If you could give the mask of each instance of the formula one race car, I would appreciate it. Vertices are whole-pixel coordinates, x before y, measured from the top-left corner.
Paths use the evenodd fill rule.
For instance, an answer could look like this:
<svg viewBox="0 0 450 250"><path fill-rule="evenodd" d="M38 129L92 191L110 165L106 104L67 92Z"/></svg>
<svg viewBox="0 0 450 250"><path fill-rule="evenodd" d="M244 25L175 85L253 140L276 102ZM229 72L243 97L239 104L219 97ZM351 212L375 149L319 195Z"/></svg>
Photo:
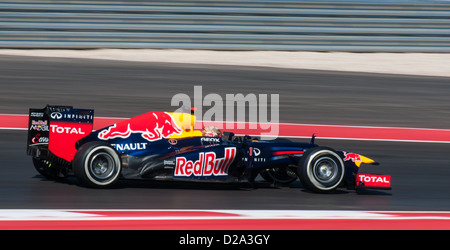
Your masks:
<svg viewBox="0 0 450 250"><path fill-rule="evenodd" d="M361 155L316 145L313 137L309 143L305 143L271 140L263 141L247 136L236 137L233 133L224 133L216 137L203 136L202 131L194 129L195 117L192 113L149 112L132 118L123 120L115 124L93 131L94 111L89 109L75 109L69 106L47 106L42 109L30 109L27 148L27 153L32 156L34 165L38 172L49 179L75 175L81 185L100 188L111 187L120 179L149 179L207 181L248 181L253 183L259 173L266 181L276 184L288 184L299 178L303 187L315 192L326 193L344 185L351 189L366 188L377 188L390 189L390 175L358 175L358 171L362 163L377 165L375 161Z"/></svg>

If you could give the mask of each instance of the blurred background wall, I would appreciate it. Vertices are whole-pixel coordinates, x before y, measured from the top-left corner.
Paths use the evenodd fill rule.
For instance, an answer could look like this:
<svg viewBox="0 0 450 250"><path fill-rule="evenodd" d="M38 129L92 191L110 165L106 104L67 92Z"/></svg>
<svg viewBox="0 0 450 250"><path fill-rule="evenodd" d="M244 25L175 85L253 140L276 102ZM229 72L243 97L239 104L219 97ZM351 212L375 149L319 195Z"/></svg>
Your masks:
<svg viewBox="0 0 450 250"><path fill-rule="evenodd" d="M242 1L238 0L146 1L42 1L30 0L28 1L0 2L0 48L74 48L78 49L97 48L167 48L190 49L241 50L281 50L379 52L450 52L450 1L426 0L362 0L328 1L260 0Z"/></svg>

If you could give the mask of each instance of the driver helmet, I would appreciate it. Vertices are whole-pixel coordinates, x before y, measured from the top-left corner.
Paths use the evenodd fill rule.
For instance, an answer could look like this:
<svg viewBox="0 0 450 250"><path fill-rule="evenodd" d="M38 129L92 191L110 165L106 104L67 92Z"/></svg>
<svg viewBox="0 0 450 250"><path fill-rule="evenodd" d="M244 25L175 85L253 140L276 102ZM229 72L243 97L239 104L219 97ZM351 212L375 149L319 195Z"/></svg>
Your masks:
<svg viewBox="0 0 450 250"><path fill-rule="evenodd" d="M216 126L205 126L202 131L202 135L206 137L221 137L222 133Z"/></svg>

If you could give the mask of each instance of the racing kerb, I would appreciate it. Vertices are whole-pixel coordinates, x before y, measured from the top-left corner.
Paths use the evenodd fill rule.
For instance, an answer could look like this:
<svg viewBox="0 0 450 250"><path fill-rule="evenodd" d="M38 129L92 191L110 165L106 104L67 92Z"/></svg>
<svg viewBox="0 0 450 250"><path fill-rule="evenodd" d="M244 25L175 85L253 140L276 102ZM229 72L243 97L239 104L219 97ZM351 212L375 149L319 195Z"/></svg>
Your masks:
<svg viewBox="0 0 450 250"><path fill-rule="evenodd" d="M14 210L2 209L0 213L0 229L17 230L61 230L74 229L115 230L119 229L134 230L216 230L307 230L315 229L324 230L413 230L421 229L434 230L450 230L450 212L440 212L418 211L411 212L401 211L368 211L324 210L320 211L314 210L80 210L46 209L32 209Z"/></svg>

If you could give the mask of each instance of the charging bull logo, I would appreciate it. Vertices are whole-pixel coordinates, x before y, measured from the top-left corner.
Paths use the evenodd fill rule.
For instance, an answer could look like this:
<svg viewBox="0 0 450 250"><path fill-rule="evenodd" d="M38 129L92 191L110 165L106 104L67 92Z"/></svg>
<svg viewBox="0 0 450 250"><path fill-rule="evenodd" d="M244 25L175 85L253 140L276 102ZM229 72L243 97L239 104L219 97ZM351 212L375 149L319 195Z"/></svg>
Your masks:
<svg viewBox="0 0 450 250"><path fill-rule="evenodd" d="M360 163L361 159L361 158L359 154L354 153L350 153L344 152L344 157L345 155L344 161L346 161L350 160L354 162L358 162L359 161Z"/></svg>
<svg viewBox="0 0 450 250"><path fill-rule="evenodd" d="M149 141L154 141L158 140L162 138L166 138L170 136L175 134L179 135L182 133L182 129L178 126L173 118L170 114L163 112L150 112L145 114L135 117L123 122L113 125L106 129L102 131L98 134L98 138L103 140L107 140L117 138L127 138L133 133L140 133L143 138Z"/></svg>

